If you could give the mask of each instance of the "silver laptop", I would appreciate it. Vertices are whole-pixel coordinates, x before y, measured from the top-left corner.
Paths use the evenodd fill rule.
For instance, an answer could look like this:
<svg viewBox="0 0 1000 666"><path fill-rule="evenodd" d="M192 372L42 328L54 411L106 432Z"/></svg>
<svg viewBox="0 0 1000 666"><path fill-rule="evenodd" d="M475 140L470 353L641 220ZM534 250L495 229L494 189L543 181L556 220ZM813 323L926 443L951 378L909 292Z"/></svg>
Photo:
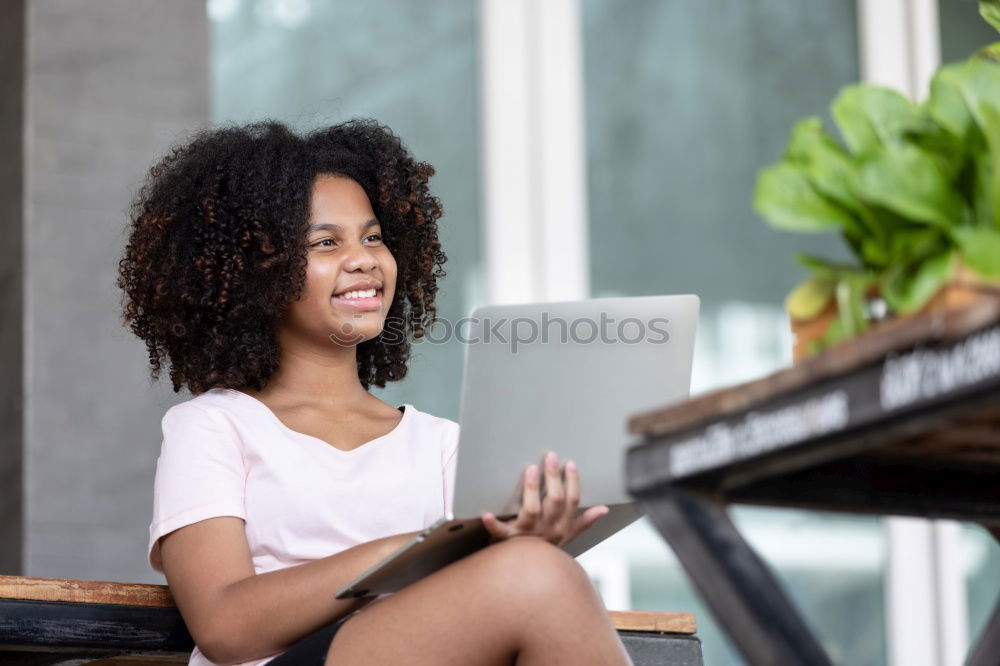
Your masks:
<svg viewBox="0 0 1000 666"><path fill-rule="evenodd" d="M631 414L688 398L700 300L695 294L593 299L578 301L478 307L455 333L467 341L459 419L460 429L453 516L445 516L336 593L338 599L372 596L395 591L488 544L489 536L478 517L487 510L501 517L516 515L521 494L518 484L526 465L540 462L545 451L556 451L561 463L573 458L581 474L581 509L605 503L612 511L563 548L575 557L640 517L642 512L625 491L625 450L631 442L625 426Z"/></svg>

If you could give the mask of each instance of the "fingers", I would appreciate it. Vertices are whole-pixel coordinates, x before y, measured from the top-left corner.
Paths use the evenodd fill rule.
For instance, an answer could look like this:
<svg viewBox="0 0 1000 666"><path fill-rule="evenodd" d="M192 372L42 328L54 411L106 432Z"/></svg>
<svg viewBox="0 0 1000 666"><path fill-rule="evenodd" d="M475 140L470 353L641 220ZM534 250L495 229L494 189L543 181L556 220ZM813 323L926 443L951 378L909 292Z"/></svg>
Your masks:
<svg viewBox="0 0 1000 666"><path fill-rule="evenodd" d="M482 514L483 525L494 541L507 539L519 535L537 533L541 514L540 483L539 469L537 465L529 465L524 471L522 479L522 504L517 516L513 520L501 521L494 514L489 512Z"/></svg>
<svg viewBox="0 0 1000 666"><path fill-rule="evenodd" d="M570 460L566 462L564 474L565 480L565 525L571 524L579 506L580 496L580 479L579 472L574 461Z"/></svg>
<svg viewBox="0 0 1000 666"><path fill-rule="evenodd" d="M531 464L524 470L523 481L522 505L515 522L516 529L523 533L535 533L542 510L542 505L540 497L540 480L538 466Z"/></svg>
<svg viewBox="0 0 1000 666"><path fill-rule="evenodd" d="M484 513L482 516L483 525L494 541L504 540L513 536L514 530L509 524L499 521L493 513Z"/></svg>
<svg viewBox="0 0 1000 666"><path fill-rule="evenodd" d="M573 524L570 528L566 539L563 544L575 538L584 531L591 526L601 517L608 514L610 510L606 505L597 505L599 506L590 507L574 520Z"/></svg>
<svg viewBox="0 0 1000 666"><path fill-rule="evenodd" d="M543 534L548 538L553 537L567 522L565 518L566 498L565 491L559 464L558 456L552 452L547 452L543 458L543 463L545 478L546 494L542 504Z"/></svg>
<svg viewBox="0 0 1000 666"><path fill-rule="evenodd" d="M513 520L501 521L492 513L483 514L483 523L493 540L502 540L521 535L537 535L556 545L568 543L610 510L605 506L591 507L577 516L580 499L580 475L576 464L570 459L561 471L558 456L552 451L543 456L541 470L538 465L529 465L524 471L522 485L522 505L518 514ZM541 477L544 473L546 491L545 498L541 498Z"/></svg>
<svg viewBox="0 0 1000 666"><path fill-rule="evenodd" d="M609 513L609 507L602 505L598 505L587 509L572 521L565 531L554 535L550 538L543 534L539 535L559 545L563 545L573 540L596 522L600 518ZM494 541L498 541L525 534L535 534L536 532L521 529L517 526L516 521L505 522L499 521L493 513L485 513L482 518L485 527Z"/></svg>

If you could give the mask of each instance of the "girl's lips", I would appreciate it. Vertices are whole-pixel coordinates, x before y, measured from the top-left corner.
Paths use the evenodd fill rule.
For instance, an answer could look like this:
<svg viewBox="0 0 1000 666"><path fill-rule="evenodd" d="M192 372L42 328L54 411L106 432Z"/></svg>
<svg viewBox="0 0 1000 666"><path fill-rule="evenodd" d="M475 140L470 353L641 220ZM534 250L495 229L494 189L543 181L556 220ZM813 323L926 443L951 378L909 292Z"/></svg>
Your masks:
<svg viewBox="0 0 1000 666"><path fill-rule="evenodd" d="M381 309L382 305L382 291L379 289L374 297L355 298L349 299L335 296L331 297L332 302L356 311L376 311Z"/></svg>

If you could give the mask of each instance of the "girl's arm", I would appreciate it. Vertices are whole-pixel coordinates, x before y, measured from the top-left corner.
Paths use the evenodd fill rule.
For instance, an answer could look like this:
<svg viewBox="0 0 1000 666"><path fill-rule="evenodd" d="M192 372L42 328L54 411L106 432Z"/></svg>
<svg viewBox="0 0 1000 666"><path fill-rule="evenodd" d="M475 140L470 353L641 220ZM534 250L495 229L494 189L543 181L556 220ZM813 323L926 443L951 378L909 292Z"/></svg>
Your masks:
<svg viewBox="0 0 1000 666"><path fill-rule="evenodd" d="M307 634L365 604L368 600L334 600L336 591L398 548L416 533L396 535L362 544L328 557L276 571L255 575L242 519L234 517L216 517L186 526L164 536L160 543L163 569L172 595L195 642L208 659L219 664L231 664L269 656L284 650Z"/></svg>

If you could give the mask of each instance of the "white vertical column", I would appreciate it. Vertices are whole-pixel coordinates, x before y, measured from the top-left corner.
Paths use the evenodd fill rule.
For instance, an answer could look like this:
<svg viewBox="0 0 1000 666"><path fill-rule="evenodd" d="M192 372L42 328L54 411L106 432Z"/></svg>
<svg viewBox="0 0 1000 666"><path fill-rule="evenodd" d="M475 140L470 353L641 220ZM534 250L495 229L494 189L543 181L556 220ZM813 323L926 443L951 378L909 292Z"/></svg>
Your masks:
<svg viewBox="0 0 1000 666"><path fill-rule="evenodd" d="M970 646L969 637L967 590L961 544L962 540L962 528L960 522L937 520L932 522L933 542L936 570L935 578L940 637L939 645L940 663L944 666L960 666L964 663L966 654Z"/></svg>
<svg viewBox="0 0 1000 666"><path fill-rule="evenodd" d="M531 4L536 11L538 68L537 93L541 134L538 138L539 149L538 182L541 187L538 224L543 232L545 251L541 274L545 290L543 297L547 300L571 300L585 298L589 295L589 253L588 249L586 157L584 115L582 32L579 0L545 0Z"/></svg>
<svg viewBox="0 0 1000 666"><path fill-rule="evenodd" d="M482 143L482 197L488 302L495 303L576 299L586 297L588 271L585 150L584 143L581 40L579 0L480 0L480 60Z"/></svg>
<svg viewBox="0 0 1000 666"><path fill-rule="evenodd" d="M911 60L909 69L911 82L910 98L922 101L929 93L929 85L934 72L941 63L939 14L937 0L910 0L910 10L907 15L911 35L909 52Z"/></svg>
<svg viewBox="0 0 1000 666"><path fill-rule="evenodd" d="M967 604L963 569L960 559L960 528L953 522L891 517L885 521L888 546L885 596L888 652L890 666L960 666L968 644ZM899 90L915 101L927 96L931 76L940 63L940 48L937 0L858 0L859 40L862 80Z"/></svg>
<svg viewBox="0 0 1000 666"><path fill-rule="evenodd" d="M884 521L888 545L885 590L885 599L888 659L890 666L942 666L940 659L940 630L936 609L938 605L933 531L930 521L910 518L889 518Z"/></svg>
<svg viewBox="0 0 1000 666"><path fill-rule="evenodd" d="M858 0L857 7L861 78L863 82L889 86L910 95L910 87L907 6L911 3L907 0Z"/></svg>
<svg viewBox="0 0 1000 666"><path fill-rule="evenodd" d="M889 546L886 589L886 601L889 655L891 666L961 666L968 647L968 622L964 567L961 560L961 526L953 521L933 521L909 518L892 518L885 521Z"/></svg>
<svg viewBox="0 0 1000 666"><path fill-rule="evenodd" d="M480 109L481 135L482 213L487 302L506 303L535 299L538 268L542 260L537 245L530 242L534 212L533 184L530 176L532 121L529 95L528 0L480 0Z"/></svg>
<svg viewBox="0 0 1000 666"><path fill-rule="evenodd" d="M920 100L926 96L931 76L940 63L940 44L937 0L857 0L861 75L862 81L886 86L899 90L913 99Z"/></svg>

